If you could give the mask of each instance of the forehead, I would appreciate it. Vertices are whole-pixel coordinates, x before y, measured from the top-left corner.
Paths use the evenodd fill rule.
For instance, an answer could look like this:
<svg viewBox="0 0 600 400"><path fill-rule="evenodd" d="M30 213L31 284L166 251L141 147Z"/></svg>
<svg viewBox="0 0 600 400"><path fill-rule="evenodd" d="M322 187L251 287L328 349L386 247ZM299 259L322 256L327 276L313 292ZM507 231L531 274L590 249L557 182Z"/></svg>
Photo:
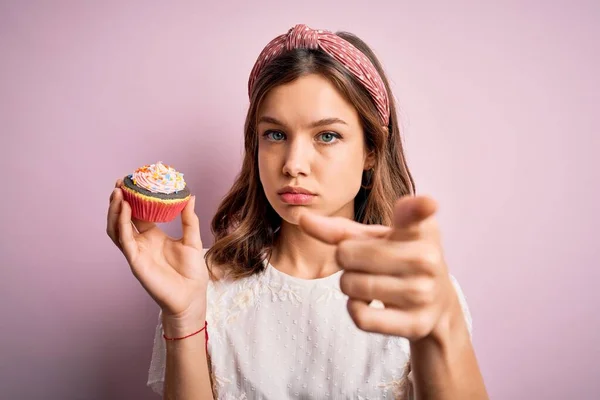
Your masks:
<svg viewBox="0 0 600 400"><path fill-rule="evenodd" d="M259 116L268 115L276 118L314 120L335 117L343 119L349 122L355 122L359 120L358 113L355 108L336 88L327 78L316 74L303 76L289 83L275 87L265 97L259 110Z"/></svg>

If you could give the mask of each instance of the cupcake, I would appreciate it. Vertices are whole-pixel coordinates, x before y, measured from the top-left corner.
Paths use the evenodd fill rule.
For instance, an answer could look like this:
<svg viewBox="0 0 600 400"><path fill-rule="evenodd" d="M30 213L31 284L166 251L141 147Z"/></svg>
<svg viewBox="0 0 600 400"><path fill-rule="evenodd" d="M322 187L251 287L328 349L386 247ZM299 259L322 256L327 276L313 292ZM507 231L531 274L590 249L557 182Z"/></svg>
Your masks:
<svg viewBox="0 0 600 400"><path fill-rule="evenodd" d="M125 176L121 187L124 198L131 206L133 218L144 221L160 223L169 222L182 212L191 197L190 193L182 174L168 165L159 162L155 164L146 165L135 170L132 174Z"/></svg>

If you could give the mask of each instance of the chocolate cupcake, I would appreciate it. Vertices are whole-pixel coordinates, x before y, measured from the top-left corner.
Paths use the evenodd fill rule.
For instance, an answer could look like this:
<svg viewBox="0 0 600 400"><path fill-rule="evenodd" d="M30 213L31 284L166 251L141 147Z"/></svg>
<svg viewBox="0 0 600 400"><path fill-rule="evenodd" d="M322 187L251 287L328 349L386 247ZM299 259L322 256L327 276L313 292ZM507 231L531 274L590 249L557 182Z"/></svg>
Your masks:
<svg viewBox="0 0 600 400"><path fill-rule="evenodd" d="M179 215L191 198L191 194L181 173L168 165L159 162L155 164L146 165L135 170L133 174L125 176L121 187L125 200L130 204L132 211L132 218L144 221L159 223L169 222Z"/></svg>

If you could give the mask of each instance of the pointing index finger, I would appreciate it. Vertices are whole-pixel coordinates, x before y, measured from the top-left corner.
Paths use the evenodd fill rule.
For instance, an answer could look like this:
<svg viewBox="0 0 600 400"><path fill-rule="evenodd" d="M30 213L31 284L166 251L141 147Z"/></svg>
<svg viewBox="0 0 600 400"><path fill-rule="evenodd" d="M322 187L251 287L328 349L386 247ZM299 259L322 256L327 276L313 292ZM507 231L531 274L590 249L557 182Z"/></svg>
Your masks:
<svg viewBox="0 0 600 400"><path fill-rule="evenodd" d="M359 223L343 217L327 217L305 212L300 218L299 225L302 230L311 236L328 244L334 245L348 239L369 238L377 238L386 236L392 229L382 225L368 225Z"/></svg>

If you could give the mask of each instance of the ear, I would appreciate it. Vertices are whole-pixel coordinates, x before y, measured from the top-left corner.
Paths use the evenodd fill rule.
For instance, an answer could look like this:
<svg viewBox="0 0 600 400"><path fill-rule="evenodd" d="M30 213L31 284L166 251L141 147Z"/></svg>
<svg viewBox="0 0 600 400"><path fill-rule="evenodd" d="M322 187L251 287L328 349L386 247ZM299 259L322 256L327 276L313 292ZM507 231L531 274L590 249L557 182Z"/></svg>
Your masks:
<svg viewBox="0 0 600 400"><path fill-rule="evenodd" d="M375 152L371 151L366 156L363 169L365 170L369 170L373 168L375 166L376 160Z"/></svg>

